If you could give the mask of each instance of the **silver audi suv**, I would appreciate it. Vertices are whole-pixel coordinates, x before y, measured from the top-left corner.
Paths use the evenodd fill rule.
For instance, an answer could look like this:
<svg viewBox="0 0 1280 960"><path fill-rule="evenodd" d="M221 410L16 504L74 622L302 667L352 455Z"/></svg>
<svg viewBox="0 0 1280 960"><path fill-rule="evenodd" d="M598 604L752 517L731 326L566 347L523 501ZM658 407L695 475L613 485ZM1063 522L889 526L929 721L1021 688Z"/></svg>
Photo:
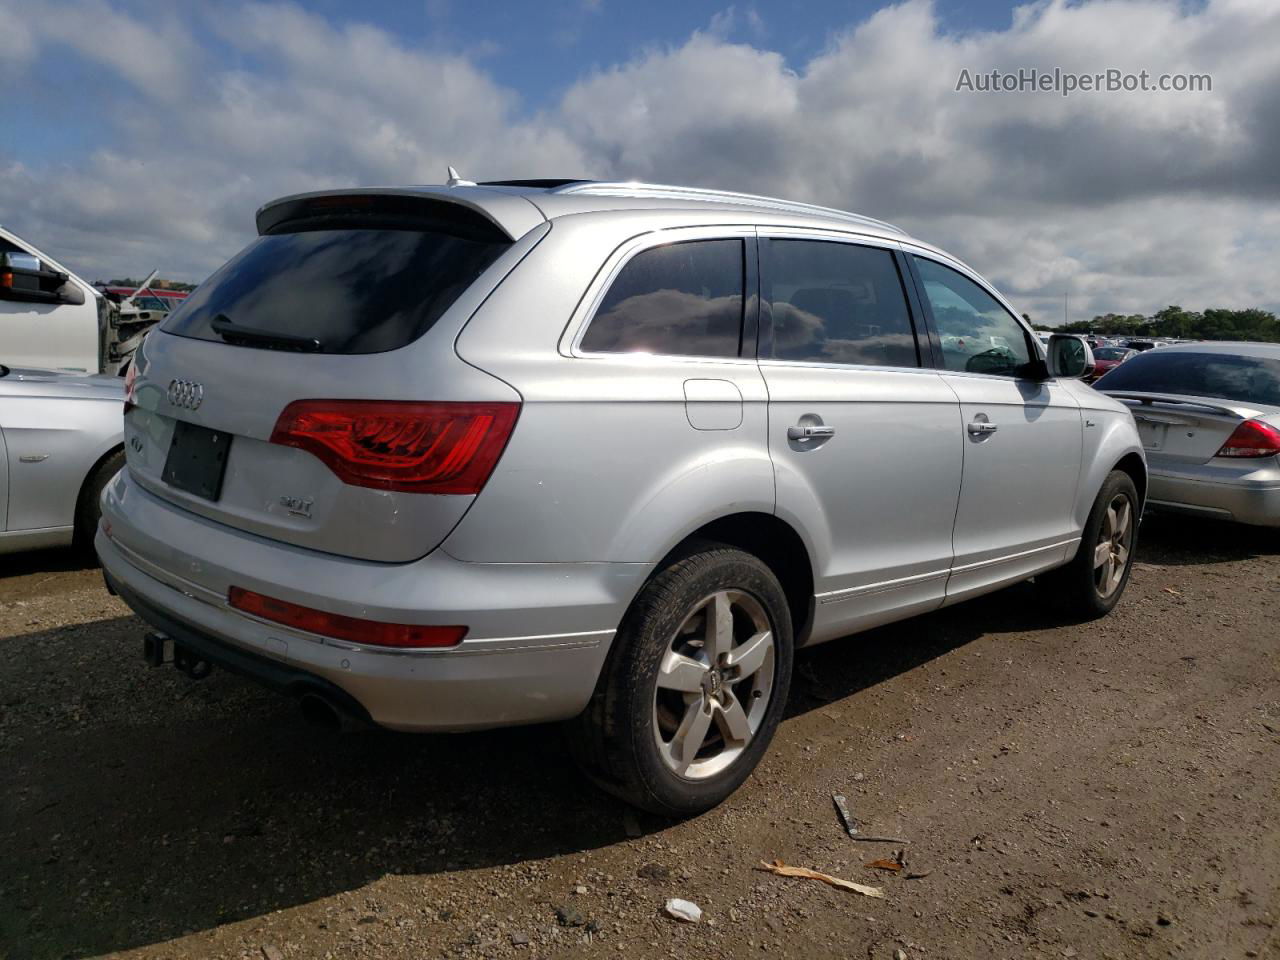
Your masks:
<svg viewBox="0 0 1280 960"><path fill-rule="evenodd" d="M476 184L452 179L445 186L343 190L284 197L257 212L258 238L211 277L148 338L127 384L126 467L105 490L97 546L111 586L154 628L146 646L153 664L170 657L196 675L216 663L299 697L312 718L422 732L565 720L575 752L596 783L638 806L675 816L705 809L732 793L761 758L785 708L795 650L964 600L1034 576L1050 599L1084 618L1108 613L1125 589L1146 485L1143 449L1128 408L1080 383L1092 360L1079 338L1053 338L1046 351L1002 296L960 261L884 222L808 205L744 195L644 184L538 180Z"/></svg>

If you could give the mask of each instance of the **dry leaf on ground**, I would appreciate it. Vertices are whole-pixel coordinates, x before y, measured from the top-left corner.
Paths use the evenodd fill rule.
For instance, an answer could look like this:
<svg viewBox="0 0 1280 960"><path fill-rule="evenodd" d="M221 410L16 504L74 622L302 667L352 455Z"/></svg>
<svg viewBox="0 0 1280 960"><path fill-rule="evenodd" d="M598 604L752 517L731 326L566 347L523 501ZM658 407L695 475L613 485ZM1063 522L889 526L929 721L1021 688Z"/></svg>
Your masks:
<svg viewBox="0 0 1280 960"><path fill-rule="evenodd" d="M772 864L762 861L760 868L781 876L814 879L835 887L852 891L872 898L884 898L884 892L879 888L861 884L839 878L803 867L788 866L779 860L775 860Z"/></svg>
<svg viewBox="0 0 1280 960"><path fill-rule="evenodd" d="M903 864L891 859L881 858L865 864L866 867L896 872L903 870Z"/></svg>

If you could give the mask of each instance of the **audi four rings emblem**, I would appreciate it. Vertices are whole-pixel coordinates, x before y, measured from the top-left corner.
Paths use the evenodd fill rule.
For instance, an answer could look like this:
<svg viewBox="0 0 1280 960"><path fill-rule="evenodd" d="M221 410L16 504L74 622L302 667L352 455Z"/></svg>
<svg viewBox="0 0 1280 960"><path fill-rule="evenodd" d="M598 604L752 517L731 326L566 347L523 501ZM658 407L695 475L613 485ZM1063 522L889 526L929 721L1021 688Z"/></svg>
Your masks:
<svg viewBox="0 0 1280 960"><path fill-rule="evenodd" d="M203 385L197 382L175 379L170 382L167 391L167 399L174 405L192 410L197 409L202 403L204 392Z"/></svg>

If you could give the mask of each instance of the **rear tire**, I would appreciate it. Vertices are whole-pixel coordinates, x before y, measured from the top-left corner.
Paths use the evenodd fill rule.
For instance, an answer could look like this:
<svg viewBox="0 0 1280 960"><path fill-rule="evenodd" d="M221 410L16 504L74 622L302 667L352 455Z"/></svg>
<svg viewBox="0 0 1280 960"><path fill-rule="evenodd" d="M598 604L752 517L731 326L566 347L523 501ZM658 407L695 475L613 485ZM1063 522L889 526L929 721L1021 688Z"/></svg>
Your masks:
<svg viewBox="0 0 1280 960"><path fill-rule="evenodd" d="M125 456L123 450L115 450L100 462L91 473L82 488L77 505L74 532L74 547L86 562L97 565L98 559L93 545L101 514L100 500L102 492L107 484L125 465Z"/></svg>
<svg viewBox="0 0 1280 960"><path fill-rule="evenodd" d="M1106 615L1116 606L1127 584L1136 550L1139 516L1139 498L1132 478L1123 471L1113 470L1103 483L1086 523L1076 557L1065 566L1038 576L1036 582L1047 596L1062 612L1082 621L1096 619Z"/></svg>
<svg viewBox="0 0 1280 960"><path fill-rule="evenodd" d="M708 810L723 801L745 781L766 751L785 708L792 670L793 638L788 604L777 578L759 558L731 547L705 543L660 571L645 585L626 614L587 709L568 726L571 750L586 773L604 790L637 807L668 817L684 817Z"/></svg>

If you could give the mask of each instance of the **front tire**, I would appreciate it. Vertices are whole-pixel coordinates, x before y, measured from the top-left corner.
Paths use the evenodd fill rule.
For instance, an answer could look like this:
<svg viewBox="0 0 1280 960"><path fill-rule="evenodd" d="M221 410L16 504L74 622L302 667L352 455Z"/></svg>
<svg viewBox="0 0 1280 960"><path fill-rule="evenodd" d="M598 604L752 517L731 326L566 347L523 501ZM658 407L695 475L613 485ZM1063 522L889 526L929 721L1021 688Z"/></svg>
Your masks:
<svg viewBox="0 0 1280 960"><path fill-rule="evenodd" d="M1127 584L1136 550L1140 511L1138 494L1132 478L1123 471L1113 469L1103 484L1092 508L1075 558L1065 566L1038 577L1037 581L1056 605L1064 612L1083 620L1092 620L1106 615L1116 606Z"/></svg>
<svg viewBox="0 0 1280 960"><path fill-rule="evenodd" d="M706 544L672 563L646 583L624 619L589 706L570 726L570 742L576 758L596 784L634 806L666 816L683 817L709 810L734 792L752 772L769 745L784 710L790 683L793 651L792 625L785 595L776 577L759 558L732 547Z"/></svg>

